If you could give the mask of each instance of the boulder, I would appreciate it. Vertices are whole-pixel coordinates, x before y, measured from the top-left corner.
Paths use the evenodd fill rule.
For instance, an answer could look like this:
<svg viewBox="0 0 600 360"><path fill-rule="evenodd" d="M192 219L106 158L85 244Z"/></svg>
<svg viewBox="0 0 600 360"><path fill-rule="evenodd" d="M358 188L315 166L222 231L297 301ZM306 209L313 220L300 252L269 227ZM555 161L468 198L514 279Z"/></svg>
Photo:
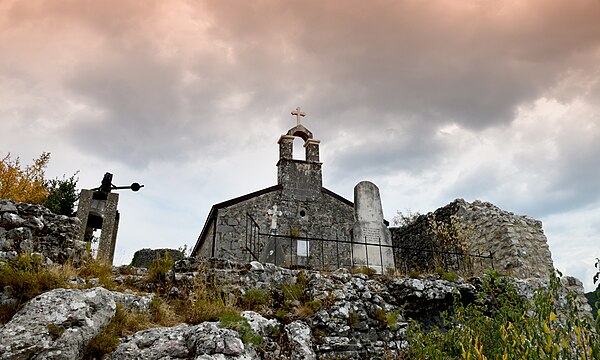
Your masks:
<svg viewBox="0 0 600 360"><path fill-rule="evenodd" d="M0 359L80 359L85 347L93 337L100 333L105 326L112 320L116 310L116 305L111 292L103 288L99 287L85 290L71 289L56 289L40 295L28 302L4 327L0 328Z"/></svg>
<svg viewBox="0 0 600 360"><path fill-rule="evenodd" d="M110 355L109 359L117 360L126 359L137 359L141 360L150 359L216 359L246 360L261 359L251 347L245 346L236 331L219 327L218 323L212 322L206 322L195 326L183 324L168 328L159 328L142 331L125 338L115 351Z"/></svg>

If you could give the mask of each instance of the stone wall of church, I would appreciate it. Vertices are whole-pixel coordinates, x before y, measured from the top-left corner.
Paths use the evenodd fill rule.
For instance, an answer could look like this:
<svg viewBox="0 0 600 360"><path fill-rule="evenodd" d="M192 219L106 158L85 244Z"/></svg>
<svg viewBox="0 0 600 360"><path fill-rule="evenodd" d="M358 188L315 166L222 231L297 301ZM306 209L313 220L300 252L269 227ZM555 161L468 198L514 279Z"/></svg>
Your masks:
<svg viewBox="0 0 600 360"><path fill-rule="evenodd" d="M275 238L286 256L289 265L309 265L315 268L325 267L329 268L348 267L350 262L350 231L353 225L353 207L325 193L315 200L300 201L286 197L280 189L218 210L216 228L211 224L204 244L200 250L199 256L212 257L212 247L213 231L215 231L215 248L214 257L243 261L254 260L245 247L250 247L259 259L270 237L266 234L254 239L260 241L251 243L251 237L247 238L250 232L251 220L247 217L248 213L257 225L260 233L269 234L273 217L268 212L275 204L282 213L277 219L276 235L286 236ZM309 258L297 257L297 241L307 237L314 239L309 239ZM322 242L315 238L321 238L344 241L349 243Z"/></svg>
<svg viewBox="0 0 600 360"><path fill-rule="evenodd" d="M448 205L429 214L418 217L413 223L403 227L391 229L394 246L410 249L400 251L399 266L418 271L432 271L438 264L450 270L465 269L471 266L473 271L477 272L493 266L496 271L520 278L546 278L553 269L553 264L547 240L542 229L542 222L527 216L521 216L502 210L490 203L478 201L469 203L461 199L458 199ZM452 255L446 256L446 264L439 264L440 256L432 252L410 250L414 248L425 249L437 249L455 252L460 249L446 247L432 229L432 221L451 231L458 231L465 239L466 250L472 254L493 255L493 265L489 259L471 258L471 263L465 265L465 258Z"/></svg>

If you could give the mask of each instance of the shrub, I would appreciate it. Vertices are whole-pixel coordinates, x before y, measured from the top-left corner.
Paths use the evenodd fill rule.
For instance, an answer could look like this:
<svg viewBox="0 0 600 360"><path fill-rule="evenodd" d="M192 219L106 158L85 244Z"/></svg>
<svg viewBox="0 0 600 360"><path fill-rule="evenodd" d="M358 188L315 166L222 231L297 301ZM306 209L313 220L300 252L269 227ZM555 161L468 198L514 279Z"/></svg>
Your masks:
<svg viewBox="0 0 600 360"><path fill-rule="evenodd" d="M440 277L443 281L444 280L451 282L458 280L458 276L456 273L452 272L448 272L446 271L442 268L438 268L437 267L436 272Z"/></svg>
<svg viewBox="0 0 600 360"><path fill-rule="evenodd" d="M307 280L304 272L299 272L297 276L296 282L293 284L286 284L282 285L282 289L284 296L284 301L289 302L301 302L305 299L304 296L307 284Z"/></svg>
<svg viewBox="0 0 600 360"><path fill-rule="evenodd" d="M392 330L396 330L396 329L398 322L398 316L400 312L400 310L395 310L388 314L386 314L386 318L387 326Z"/></svg>
<svg viewBox="0 0 600 360"><path fill-rule="evenodd" d="M435 329L425 334L417 323L411 323L407 333L410 348L404 355L408 358L463 358L486 359L591 359L600 357L600 340L598 336L598 328L594 329L588 319L580 317L579 310L573 294L567 295L567 308L558 308L556 295L564 291L558 278L552 273L549 288L538 290L533 300L529 302L518 296L506 278L490 276L484 278L485 296L466 306L456 297L452 313L445 313L445 331Z"/></svg>
<svg viewBox="0 0 600 360"><path fill-rule="evenodd" d="M387 325L387 314L384 309L380 308L376 308L373 314L374 318L381 324L383 325Z"/></svg>
<svg viewBox="0 0 600 360"><path fill-rule="evenodd" d="M164 284L167 280L167 274L169 270L172 270L174 262L170 254L167 251L163 256L156 259L151 263L148 269L147 280L153 283Z"/></svg>
<svg viewBox="0 0 600 360"><path fill-rule="evenodd" d="M181 316L174 309L169 303L164 301L158 296L154 296L149 306L149 320L152 322L161 326L173 326L179 323L183 320Z"/></svg>
<svg viewBox="0 0 600 360"><path fill-rule="evenodd" d="M275 290L273 293L273 302L276 309L276 317L281 320L286 322L297 318L304 318L313 314L322 306L322 302L318 301L314 301L307 290L308 286L308 281L304 272L300 271L297 275L296 283L290 284L283 284L281 287L281 293Z"/></svg>
<svg viewBox="0 0 600 360"><path fill-rule="evenodd" d="M250 310L254 310L262 305L266 305L269 301L269 294L259 289L250 289L244 294L241 299L241 303L243 307Z"/></svg>
<svg viewBox="0 0 600 360"><path fill-rule="evenodd" d="M417 279L420 278L421 274L419 271L417 271L413 270L408 273L408 277Z"/></svg>
<svg viewBox="0 0 600 360"><path fill-rule="evenodd" d="M19 157L12 161L10 152L0 160L0 198L8 199L19 202L24 202L36 204L40 204L44 202L48 195L48 191L45 185L45 169L50 159L50 153L43 152L38 159L34 159L34 163L21 168L21 163Z"/></svg>
<svg viewBox="0 0 600 360"><path fill-rule="evenodd" d="M74 210L75 204L78 199L78 195L76 187L79 178L76 178L77 172L68 179L64 174L62 179L57 178L46 181L45 186L48 191L48 195L43 204L54 213L57 214L69 216L74 216Z"/></svg>
<svg viewBox="0 0 600 360"><path fill-rule="evenodd" d="M395 310L390 313L386 313L384 309L380 308L376 308L374 312L373 316L380 324L388 327L392 330L395 330L398 322L398 316L400 312L399 310Z"/></svg>

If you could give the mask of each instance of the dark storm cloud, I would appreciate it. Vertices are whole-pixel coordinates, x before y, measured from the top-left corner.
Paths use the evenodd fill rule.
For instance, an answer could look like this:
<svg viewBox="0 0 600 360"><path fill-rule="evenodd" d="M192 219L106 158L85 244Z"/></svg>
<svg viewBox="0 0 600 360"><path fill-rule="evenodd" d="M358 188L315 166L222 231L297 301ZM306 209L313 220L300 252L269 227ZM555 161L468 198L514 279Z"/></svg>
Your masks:
<svg viewBox="0 0 600 360"><path fill-rule="evenodd" d="M307 1L83 0L1 0L0 13L0 134L12 134L0 146L16 154L50 150L63 166L81 169L82 183L94 183L97 169L115 168L120 180L128 176L146 182L145 196L161 199L128 212L140 215L138 221L124 221L118 247L135 250L141 237L156 246L164 246L165 239L179 238L193 245L211 203L271 185L277 156L277 136L296 124L289 111L299 105L309 115L302 121L321 141L325 186L351 199L352 186L362 179L373 179L381 188L388 216L398 209L431 210L456 197L487 200L509 211L548 219L549 239L557 266L582 262L583 255L597 252L598 208L600 201L600 117L600 4L597 0L465 1L372 0ZM569 230L574 227L578 237L574 245ZM570 251L556 251L563 242Z"/></svg>
<svg viewBox="0 0 600 360"><path fill-rule="evenodd" d="M249 144L261 131L249 125L277 117L283 128L289 126L288 109L300 105L313 117L323 139L335 139L340 130L375 139L378 129L411 129L399 139L390 138L375 145L358 142L346 148L335 166L343 168L360 158L373 167L380 164L384 173L398 166L415 173L434 163L447 146L435 137L440 127L454 122L475 131L512 122L519 106L542 96L569 72L590 64L590 57L600 46L600 4L596 1L475 2L471 3L397 1L291 2L265 1L254 2L234 1L179 2L169 5L131 0L118 2L68 1L15 2L10 11L9 22L18 27L27 21L73 33L80 29L89 39L91 56L84 56L72 65L64 84L69 94L90 107L69 131L72 141L87 153L103 147L108 158L118 156L132 166L146 166L150 160L192 159L200 154L222 156L222 145L234 141ZM66 47L55 51L83 51ZM177 6L176 14L167 13ZM346 116L355 112L362 116Z"/></svg>
<svg viewBox="0 0 600 360"><path fill-rule="evenodd" d="M600 7L595 1L565 2L530 2L526 5L480 3L462 6L445 3L390 2L386 1L352 2L291 2L284 3L262 2L239 6L226 2L211 7L219 25L219 35L236 44L258 44L262 38L272 39L277 34L287 41L311 64L319 64L312 68L299 65L302 79L313 84L312 97L323 99L318 105L328 108L334 113L342 108L368 105L374 113L388 112L418 114L428 121L453 121L475 128L510 122L518 105L538 97L542 90L553 84L565 69L567 61L574 55L594 51L600 40L600 27L596 25ZM332 101L337 107L327 106Z"/></svg>

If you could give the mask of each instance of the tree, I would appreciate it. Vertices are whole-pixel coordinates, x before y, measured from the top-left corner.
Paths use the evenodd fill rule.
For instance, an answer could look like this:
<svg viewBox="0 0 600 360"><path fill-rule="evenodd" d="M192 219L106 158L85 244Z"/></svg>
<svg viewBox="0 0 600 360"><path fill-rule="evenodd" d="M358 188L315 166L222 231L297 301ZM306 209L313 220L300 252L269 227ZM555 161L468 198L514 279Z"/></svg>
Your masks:
<svg viewBox="0 0 600 360"><path fill-rule="evenodd" d="M50 209L53 213L62 215L73 216L75 203L78 199L78 195L76 190L76 186L79 179L76 176L78 172L69 178L67 178L64 174L62 179L56 178L46 182L46 187L48 191L48 195L43 205Z"/></svg>
<svg viewBox="0 0 600 360"><path fill-rule="evenodd" d="M50 153L43 152L38 159L34 159L33 164L21 168L19 156L14 160L11 159L11 154L9 153L0 161L0 198L9 199L18 202L26 202L36 204L42 204L47 199L48 193L44 177L45 175L45 169L50 159Z"/></svg>

